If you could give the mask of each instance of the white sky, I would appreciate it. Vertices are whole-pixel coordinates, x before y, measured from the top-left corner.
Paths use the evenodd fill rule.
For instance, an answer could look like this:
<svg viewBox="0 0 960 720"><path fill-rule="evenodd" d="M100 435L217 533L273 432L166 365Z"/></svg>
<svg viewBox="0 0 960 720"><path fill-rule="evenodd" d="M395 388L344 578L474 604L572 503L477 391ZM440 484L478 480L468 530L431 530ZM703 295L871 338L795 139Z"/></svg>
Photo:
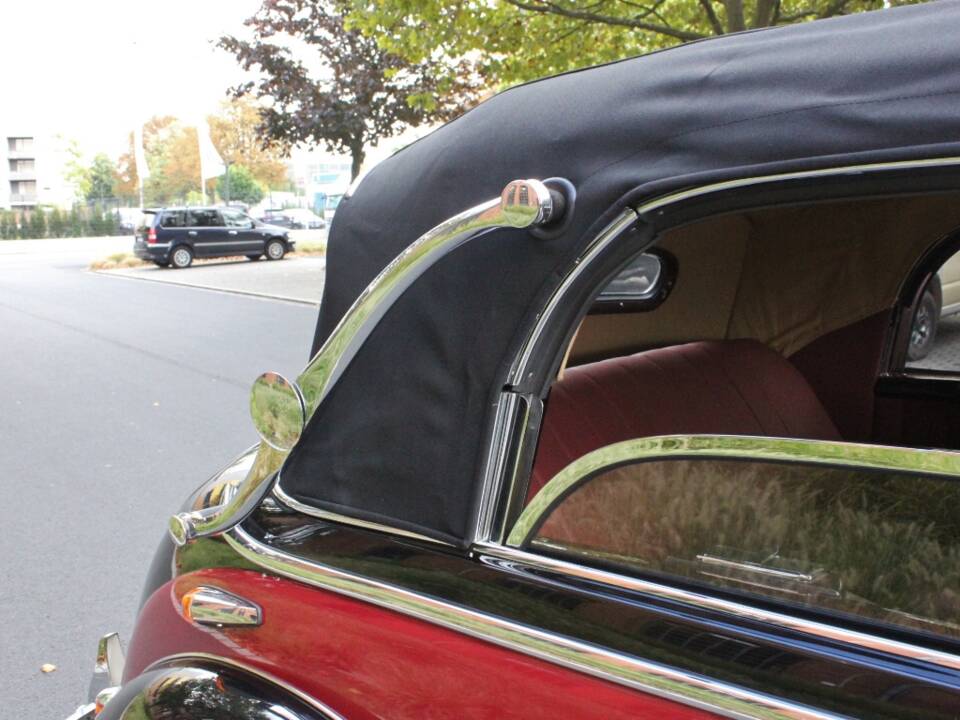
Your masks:
<svg viewBox="0 0 960 720"><path fill-rule="evenodd" d="M0 127L55 133L78 140L88 156L102 150L114 156L124 151L127 135L134 125L156 114L172 114L191 125L217 109L227 88L245 79L233 56L212 46L221 34L246 34L242 22L258 10L259 0L14 0L3 0L0 10L0 71L3 99L0 103Z"/></svg>

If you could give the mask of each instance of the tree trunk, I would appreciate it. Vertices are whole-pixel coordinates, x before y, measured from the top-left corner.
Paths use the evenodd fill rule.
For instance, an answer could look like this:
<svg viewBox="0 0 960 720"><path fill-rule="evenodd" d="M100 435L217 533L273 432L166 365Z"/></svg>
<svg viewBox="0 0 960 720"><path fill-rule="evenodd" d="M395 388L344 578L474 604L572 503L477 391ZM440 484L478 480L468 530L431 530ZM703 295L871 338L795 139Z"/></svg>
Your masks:
<svg viewBox="0 0 960 720"><path fill-rule="evenodd" d="M726 11L727 21L727 29L731 32L738 32L746 29L746 25L743 4L743 0L723 0Z"/></svg>
<svg viewBox="0 0 960 720"><path fill-rule="evenodd" d="M365 152L363 146L361 145L351 147L351 157L352 161L351 172L351 183L355 180L359 174L365 158Z"/></svg>

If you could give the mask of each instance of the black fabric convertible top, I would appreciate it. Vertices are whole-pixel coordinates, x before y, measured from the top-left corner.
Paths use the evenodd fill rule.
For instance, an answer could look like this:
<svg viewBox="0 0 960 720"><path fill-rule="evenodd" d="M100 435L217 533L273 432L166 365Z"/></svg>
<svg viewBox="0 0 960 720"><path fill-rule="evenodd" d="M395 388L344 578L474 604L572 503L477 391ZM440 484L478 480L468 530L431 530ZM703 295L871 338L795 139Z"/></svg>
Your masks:
<svg viewBox="0 0 960 720"><path fill-rule="evenodd" d="M574 220L563 236L540 241L521 231L496 231L457 250L422 277L391 309L311 420L281 474L281 487L295 498L316 507L399 526L458 543L469 534L482 466L483 437L509 362L532 317L565 268L600 227L599 216L624 200L717 180L879 161L960 156L960 3L949 0L717 38L527 84L507 90L380 164L338 208L330 233L326 279L314 350L322 343L360 292L393 257L436 223L498 194L509 179L566 177L578 188Z"/></svg>

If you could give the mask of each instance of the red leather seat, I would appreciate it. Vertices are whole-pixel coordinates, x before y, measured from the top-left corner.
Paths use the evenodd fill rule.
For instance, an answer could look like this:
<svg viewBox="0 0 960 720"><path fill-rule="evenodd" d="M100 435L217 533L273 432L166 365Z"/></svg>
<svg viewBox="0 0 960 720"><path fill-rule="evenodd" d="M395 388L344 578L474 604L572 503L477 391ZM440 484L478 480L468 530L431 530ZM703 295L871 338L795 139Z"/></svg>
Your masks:
<svg viewBox="0 0 960 720"><path fill-rule="evenodd" d="M595 449L619 441L640 437L674 434L730 434L840 440L839 432L805 378L788 360L754 339L726 341L703 341L658 349L571 368L553 385L546 406L528 497L532 497L545 483L570 462Z"/></svg>

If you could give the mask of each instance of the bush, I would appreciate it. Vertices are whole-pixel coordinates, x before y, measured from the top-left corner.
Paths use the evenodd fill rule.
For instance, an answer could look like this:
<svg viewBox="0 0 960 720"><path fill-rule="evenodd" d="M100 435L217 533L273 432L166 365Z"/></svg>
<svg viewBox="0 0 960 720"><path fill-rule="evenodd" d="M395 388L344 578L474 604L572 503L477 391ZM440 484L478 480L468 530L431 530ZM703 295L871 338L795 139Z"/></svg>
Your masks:
<svg viewBox="0 0 960 720"><path fill-rule="evenodd" d="M69 219L69 229L68 236L73 237L81 237L86 234L85 230L86 230L83 218L77 206L73 206L71 209Z"/></svg>
<svg viewBox="0 0 960 720"><path fill-rule="evenodd" d="M9 212L0 209L0 239L5 240L10 239L11 237L12 224Z"/></svg>
<svg viewBox="0 0 960 720"><path fill-rule="evenodd" d="M57 238L65 237L66 231L66 226L65 219L59 208L54 207L47 220L47 227L48 237Z"/></svg>
<svg viewBox="0 0 960 720"><path fill-rule="evenodd" d="M18 237L21 239L30 239L29 217L25 211L20 214L18 222L19 222L19 228Z"/></svg>
<svg viewBox="0 0 960 720"><path fill-rule="evenodd" d="M40 208L35 208L31 214L29 224L29 233L31 238L40 239L47 237L47 224L45 212Z"/></svg>

